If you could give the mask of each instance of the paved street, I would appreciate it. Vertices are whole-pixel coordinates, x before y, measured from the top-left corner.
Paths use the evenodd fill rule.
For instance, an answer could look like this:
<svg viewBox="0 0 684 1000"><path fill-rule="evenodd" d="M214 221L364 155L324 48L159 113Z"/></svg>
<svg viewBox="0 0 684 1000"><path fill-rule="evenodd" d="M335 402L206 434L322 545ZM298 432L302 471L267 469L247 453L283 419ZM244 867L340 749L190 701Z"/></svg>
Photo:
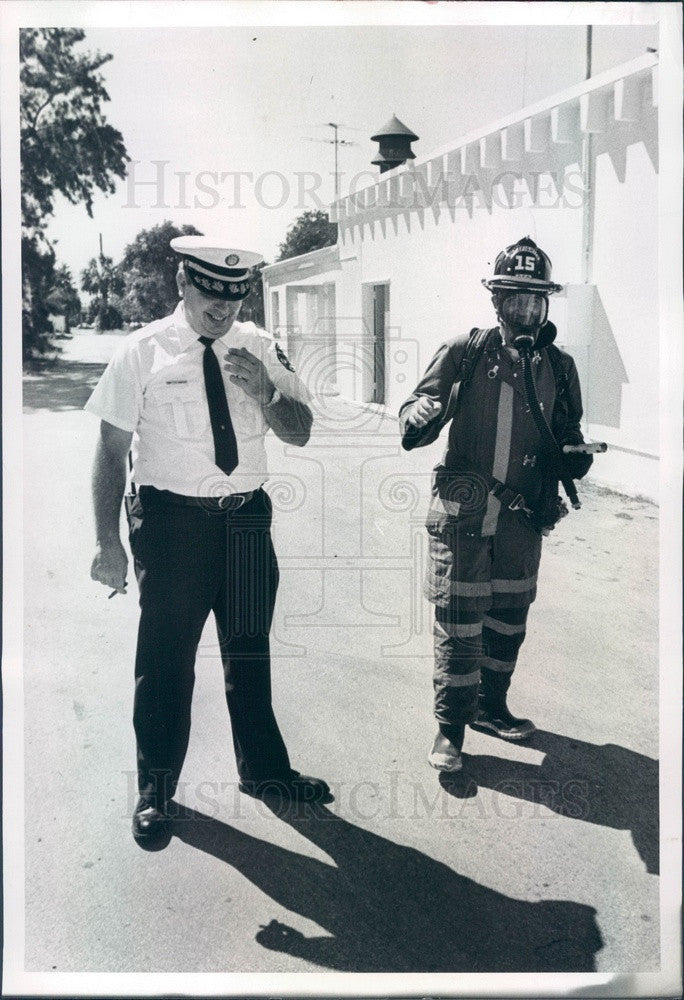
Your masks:
<svg viewBox="0 0 684 1000"><path fill-rule="evenodd" d="M282 815L238 793L213 622L207 624L198 659L191 743L177 799L181 809L170 845L161 852L142 851L130 837L135 755L131 721L138 594L131 571L128 595L112 598L88 577L94 537L88 484L98 421L80 410L118 338L85 331L64 344L64 358L54 370L28 378L25 387L25 497L26 969L68 972L361 972L568 971L645 972L659 965L657 782L657 507L585 486L582 511L571 514L545 543L540 589L510 700L514 711L533 717L540 730L528 744L516 746L470 731L466 738L465 773L458 783L443 789L425 760L432 741L430 614L420 595L428 473L442 445L407 454L399 450L396 421L328 397L321 402L313 439L304 451L269 442L281 582L274 631L274 701L295 767L328 778L337 798L317 816Z"/></svg>

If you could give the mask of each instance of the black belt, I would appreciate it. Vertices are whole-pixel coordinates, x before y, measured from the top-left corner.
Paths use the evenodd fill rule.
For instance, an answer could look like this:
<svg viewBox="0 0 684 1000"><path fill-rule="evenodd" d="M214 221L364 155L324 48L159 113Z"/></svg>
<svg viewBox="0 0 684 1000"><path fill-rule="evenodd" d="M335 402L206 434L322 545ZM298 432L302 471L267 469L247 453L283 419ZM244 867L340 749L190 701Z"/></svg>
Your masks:
<svg viewBox="0 0 684 1000"><path fill-rule="evenodd" d="M179 506L199 507L206 510L219 512L224 511L233 511L239 509L252 499L256 491L251 491L243 493L235 493L217 497L189 496L178 494L165 490L160 490L151 486L143 485L138 488L138 495L143 501L147 499L158 503Z"/></svg>

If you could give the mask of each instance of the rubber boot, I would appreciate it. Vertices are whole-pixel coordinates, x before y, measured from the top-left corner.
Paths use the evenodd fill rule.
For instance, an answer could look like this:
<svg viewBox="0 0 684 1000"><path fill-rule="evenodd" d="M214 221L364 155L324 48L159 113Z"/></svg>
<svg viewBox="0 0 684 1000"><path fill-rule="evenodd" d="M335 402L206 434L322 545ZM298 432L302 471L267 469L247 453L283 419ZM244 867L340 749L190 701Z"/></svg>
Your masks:
<svg viewBox="0 0 684 1000"><path fill-rule="evenodd" d="M428 759L429 764L438 771L452 773L462 770L462 760L461 753L465 732L465 723L453 724L444 724L440 723L438 732Z"/></svg>
<svg viewBox="0 0 684 1000"><path fill-rule="evenodd" d="M474 729L492 734L506 740L516 742L526 739L534 733L536 728L531 720L514 716L507 707L507 692L511 682L511 673L503 673L483 668L481 672L481 685L478 700L478 711L470 724Z"/></svg>

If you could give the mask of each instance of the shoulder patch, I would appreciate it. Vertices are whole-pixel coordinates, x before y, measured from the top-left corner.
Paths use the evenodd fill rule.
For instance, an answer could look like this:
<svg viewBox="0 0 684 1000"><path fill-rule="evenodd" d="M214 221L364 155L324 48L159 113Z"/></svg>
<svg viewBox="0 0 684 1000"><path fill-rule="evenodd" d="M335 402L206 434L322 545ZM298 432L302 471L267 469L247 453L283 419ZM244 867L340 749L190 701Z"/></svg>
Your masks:
<svg viewBox="0 0 684 1000"><path fill-rule="evenodd" d="M284 367L291 372L294 372L295 370L287 357L285 353L277 342L275 342L275 350L277 358Z"/></svg>

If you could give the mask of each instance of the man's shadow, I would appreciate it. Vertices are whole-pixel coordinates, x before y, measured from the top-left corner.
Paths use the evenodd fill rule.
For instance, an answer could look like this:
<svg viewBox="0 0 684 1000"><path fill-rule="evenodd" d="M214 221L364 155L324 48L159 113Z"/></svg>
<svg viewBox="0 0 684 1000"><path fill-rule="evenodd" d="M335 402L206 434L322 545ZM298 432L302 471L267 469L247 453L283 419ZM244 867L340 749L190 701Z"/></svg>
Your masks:
<svg viewBox="0 0 684 1000"><path fill-rule="evenodd" d="M445 775L441 781L443 789L456 797L473 794L476 785L490 788L500 794L543 805L560 814L580 820L620 830L630 830L634 844L649 873L659 874L659 816L658 761L614 744L597 745L538 729L523 745L543 752L546 756L540 765L519 762L497 756L464 754L464 770L458 781L451 782Z"/></svg>
<svg viewBox="0 0 684 1000"><path fill-rule="evenodd" d="M400 845L352 824L319 805L282 807L276 814L333 859L330 864L266 842L191 809L178 806L172 833L184 842L215 857L235 869L279 905L319 924L330 936L309 937L275 919L257 932L256 940L263 946L329 969L354 972L574 972L595 970L595 954L603 945L592 907L569 901L526 902L505 896L455 872L448 866L411 847ZM451 825L444 835L454 834Z"/></svg>

